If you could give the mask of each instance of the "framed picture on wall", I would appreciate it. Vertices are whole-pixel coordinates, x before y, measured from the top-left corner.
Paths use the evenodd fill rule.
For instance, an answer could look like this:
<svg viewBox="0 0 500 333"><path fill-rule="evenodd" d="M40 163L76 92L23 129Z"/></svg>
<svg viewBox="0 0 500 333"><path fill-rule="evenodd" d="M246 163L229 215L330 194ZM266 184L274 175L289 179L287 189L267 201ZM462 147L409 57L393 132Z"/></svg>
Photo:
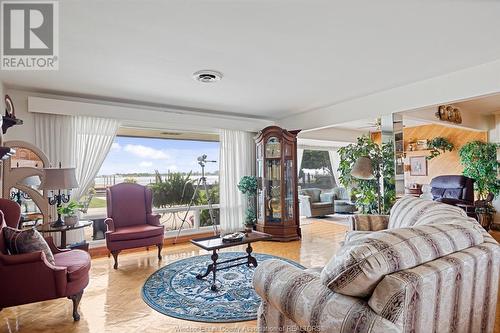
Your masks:
<svg viewBox="0 0 500 333"><path fill-rule="evenodd" d="M414 157L410 157L410 175L413 176L427 176L427 160L425 156L416 156Z"/></svg>

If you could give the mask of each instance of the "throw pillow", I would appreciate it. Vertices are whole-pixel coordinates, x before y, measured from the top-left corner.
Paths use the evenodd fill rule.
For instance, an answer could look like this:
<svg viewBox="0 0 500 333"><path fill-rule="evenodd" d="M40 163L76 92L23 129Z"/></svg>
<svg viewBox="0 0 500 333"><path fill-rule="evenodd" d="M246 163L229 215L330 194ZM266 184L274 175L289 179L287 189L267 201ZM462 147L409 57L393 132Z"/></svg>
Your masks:
<svg viewBox="0 0 500 333"><path fill-rule="evenodd" d="M346 243L324 268L321 274L321 279L323 283L335 292L356 297L365 297L371 295L372 291L385 275L417 266L441 257L479 244L483 243L482 228L476 223L472 223L468 220L463 218L450 218L447 224L424 225L420 226L379 231Z"/></svg>
<svg viewBox="0 0 500 333"><path fill-rule="evenodd" d="M37 230L33 228L24 230L20 230L9 227L3 227L3 233L6 246L10 254L16 254L31 253L41 251L45 254L47 261L54 265L55 265L54 257L47 243L41 234Z"/></svg>

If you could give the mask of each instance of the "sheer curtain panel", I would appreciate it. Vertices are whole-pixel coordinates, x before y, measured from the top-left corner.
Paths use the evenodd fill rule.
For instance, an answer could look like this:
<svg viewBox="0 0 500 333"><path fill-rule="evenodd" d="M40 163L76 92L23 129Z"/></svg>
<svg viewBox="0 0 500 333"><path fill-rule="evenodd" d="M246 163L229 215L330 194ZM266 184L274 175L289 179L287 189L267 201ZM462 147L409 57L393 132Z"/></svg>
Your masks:
<svg viewBox="0 0 500 333"><path fill-rule="evenodd" d="M246 202L245 198L238 189L237 185L242 177L255 174L255 143L253 138L254 133L242 131L224 129L220 131L220 160L219 165L220 171L220 225L223 232L228 232L242 230L244 226L245 216Z"/></svg>

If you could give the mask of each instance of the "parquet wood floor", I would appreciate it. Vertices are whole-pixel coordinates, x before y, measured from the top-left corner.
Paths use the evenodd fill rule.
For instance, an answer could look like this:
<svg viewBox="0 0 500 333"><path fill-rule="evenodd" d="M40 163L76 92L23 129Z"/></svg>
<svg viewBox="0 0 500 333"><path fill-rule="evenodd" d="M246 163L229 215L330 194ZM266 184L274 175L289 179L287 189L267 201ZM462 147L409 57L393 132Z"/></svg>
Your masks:
<svg viewBox="0 0 500 333"><path fill-rule="evenodd" d="M137 332L256 332L256 321L251 321L228 324L208 324L185 321L168 317L158 313L147 306L142 300L140 292L145 279L160 267L179 259L207 253L188 243L165 247L163 251L163 261L158 263L155 250L126 253L120 256L120 266L118 270L113 270L113 261L105 257L92 259L91 281L84 294L80 307L81 321L74 323L71 317L71 301L62 299L8 308L0 312L0 332L52 332L56 333L79 332L118 332L122 333ZM303 240L286 243L270 242L255 243L255 252L267 253L292 259L307 267L323 266L339 247L339 242L343 240L346 227L341 225L320 220L315 220L310 224L302 226ZM500 333L500 312L497 308L496 333ZM496 238L500 240L500 232L497 232ZM35 276L32 283L36 283Z"/></svg>

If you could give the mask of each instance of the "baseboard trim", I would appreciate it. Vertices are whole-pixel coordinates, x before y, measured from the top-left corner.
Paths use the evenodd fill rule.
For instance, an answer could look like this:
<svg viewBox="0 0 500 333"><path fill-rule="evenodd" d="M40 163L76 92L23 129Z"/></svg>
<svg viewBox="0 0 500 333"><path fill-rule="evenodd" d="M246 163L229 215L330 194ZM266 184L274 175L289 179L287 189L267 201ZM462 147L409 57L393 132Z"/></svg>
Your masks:
<svg viewBox="0 0 500 333"><path fill-rule="evenodd" d="M163 250L164 252L168 245L181 244L185 243L189 243L191 239L196 238L200 238L212 236L214 234L212 230L211 232L200 233L189 235L180 235L175 243L175 237L166 237L163 242L164 246ZM110 254L108 249L104 246L100 246L98 247L90 248L88 252L92 258L96 258L108 256ZM139 247L141 248L129 249L122 252L127 253L143 251L146 247ZM149 248L157 248L153 246Z"/></svg>

